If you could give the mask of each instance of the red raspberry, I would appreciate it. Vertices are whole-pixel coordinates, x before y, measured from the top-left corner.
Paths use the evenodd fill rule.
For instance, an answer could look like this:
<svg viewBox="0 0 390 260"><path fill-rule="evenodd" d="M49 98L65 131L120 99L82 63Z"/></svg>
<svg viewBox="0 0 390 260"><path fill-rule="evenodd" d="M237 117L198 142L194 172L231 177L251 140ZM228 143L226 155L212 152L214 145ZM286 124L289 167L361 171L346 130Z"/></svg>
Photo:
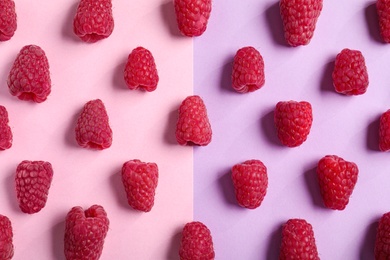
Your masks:
<svg viewBox="0 0 390 260"><path fill-rule="evenodd" d="M215 257L212 238L210 230L203 223L194 221L186 224L183 229L182 233L182 237L179 251L180 259L183 260L193 260L197 259L206 260L213 260Z"/></svg>
<svg viewBox="0 0 390 260"><path fill-rule="evenodd" d="M8 77L8 86L12 95L17 97L22 100L32 100L38 103L40 103L46 100L51 91L51 82L49 68L49 64L45 53L39 46L33 45L27 45L22 48L15 60Z"/></svg>
<svg viewBox="0 0 390 260"><path fill-rule="evenodd" d="M384 259L382 260L390 259L390 212L387 212L381 217L377 230L375 245L374 253L375 255L375 259Z"/></svg>
<svg viewBox="0 0 390 260"><path fill-rule="evenodd" d="M15 4L13 0L4 0L0 1L0 41L6 41L12 38L17 28L17 17L15 9Z"/></svg>
<svg viewBox="0 0 390 260"><path fill-rule="evenodd" d="M114 28L114 23L112 11L112 4L111 0L80 0L75 17L74 18L73 25L74 33L82 40L86 42L93 43L110 36Z"/></svg>
<svg viewBox="0 0 390 260"><path fill-rule="evenodd" d="M199 145L203 146L207 145L211 142L212 134L211 126L207 114L207 110L203 101L199 96L195 95L193 96L188 96L182 103L179 109L179 117L176 128L176 136L177 142L181 145Z"/></svg>
<svg viewBox="0 0 390 260"><path fill-rule="evenodd" d="M0 259L5 260L11 260L14 254L13 237L12 225L11 222L6 216L0 215Z"/></svg>
<svg viewBox="0 0 390 260"><path fill-rule="evenodd" d="M369 84L367 69L365 64L365 60L361 52L357 50L343 49L336 57L334 70L332 74L333 82L336 92L341 93L347 95L360 95L365 93Z"/></svg>
<svg viewBox="0 0 390 260"><path fill-rule="evenodd" d="M239 205L246 208L254 209L260 206L265 196L267 191L268 183L267 168L261 161L257 160L248 160L243 163L237 164L232 167L232 178L236 196Z"/></svg>
<svg viewBox="0 0 390 260"><path fill-rule="evenodd" d="M327 155L319 161L317 169L317 173L320 189L321 194L324 204L328 208L338 210L342 210L346 207L349 202L349 199L352 193L358 178L358 168L355 163L346 161L338 156L332 155Z"/></svg>
<svg viewBox="0 0 390 260"><path fill-rule="evenodd" d="M382 151L389 151L390 149L390 109L383 113L382 116L380 118L379 137L379 149Z"/></svg>
<svg viewBox="0 0 390 260"><path fill-rule="evenodd" d="M323 0L280 0L280 9L281 17L283 21L285 38L288 44L294 47L301 45L308 45L313 36L318 18L320 15L323 5Z"/></svg>
<svg viewBox="0 0 390 260"><path fill-rule="evenodd" d="M142 47L138 47L129 54L127 63L124 72L124 78L128 87L133 90L138 88L143 89L150 92L156 90L159 79L155 62L153 55L150 51Z"/></svg>
<svg viewBox="0 0 390 260"><path fill-rule="evenodd" d="M279 139L283 145L290 147L296 147L301 145L306 140L308 135L309 135L313 119L312 113L312 109L311 104L305 101L298 102L294 101L287 101L283 102L278 102L275 109L274 118L275 125L277 130L277 134Z"/></svg>
<svg viewBox="0 0 390 260"><path fill-rule="evenodd" d="M384 42L389 43L390 43L390 1L388 0L377 0L376 4L379 21L380 33Z"/></svg>
<svg viewBox="0 0 390 260"><path fill-rule="evenodd" d="M94 205L84 211L82 207L73 207L67 215L66 217L64 243L64 252L67 260L78 260L83 259L94 260L98 260L101 256L104 244L104 240L107 234L109 226L109 220L103 207L98 205Z"/></svg>
<svg viewBox="0 0 390 260"><path fill-rule="evenodd" d="M90 148L100 150L105 149L110 147L112 143L112 131L109 125L109 119L105 107L103 103L100 99L95 99L97 100L92 100L86 103L77 121L76 128L75 127L76 139L80 146L86 148Z"/></svg>
<svg viewBox="0 0 390 260"><path fill-rule="evenodd" d="M205 32L212 8L212 0L174 0L175 11L177 19L178 27L182 34L189 37L198 36L202 35Z"/></svg>
<svg viewBox="0 0 390 260"><path fill-rule="evenodd" d="M260 53L254 48L250 46L242 48L238 50L234 58L232 77L233 88L238 92L243 93L252 92L259 89L263 86L265 82L264 69L264 62L262 57Z"/></svg>
<svg viewBox="0 0 390 260"><path fill-rule="evenodd" d="M313 230L312 225L303 219L290 219L283 225L282 232L282 239L279 260L297 259L302 259L319 260L319 258Z"/></svg>
<svg viewBox="0 0 390 260"><path fill-rule="evenodd" d="M12 142L13 136L11 130L11 129L8 124L9 122L8 112L7 111L5 107L0 105L0 150L3 150L8 149L12 146Z"/></svg>
<svg viewBox="0 0 390 260"><path fill-rule="evenodd" d="M128 203L134 209L146 212L149 212L152 208L154 204L155 192L158 182L158 168L157 164L153 163L146 163L139 160L131 160L123 164L122 171L122 181L127 195Z"/></svg>
<svg viewBox="0 0 390 260"><path fill-rule="evenodd" d="M52 166L49 162L39 161L28 161L26 160L21 162L18 166L16 170L15 181L16 187L17 197L19 204L20 209L25 213L31 214L39 212L45 205L47 200L48 195L53 176L53 171Z"/></svg>

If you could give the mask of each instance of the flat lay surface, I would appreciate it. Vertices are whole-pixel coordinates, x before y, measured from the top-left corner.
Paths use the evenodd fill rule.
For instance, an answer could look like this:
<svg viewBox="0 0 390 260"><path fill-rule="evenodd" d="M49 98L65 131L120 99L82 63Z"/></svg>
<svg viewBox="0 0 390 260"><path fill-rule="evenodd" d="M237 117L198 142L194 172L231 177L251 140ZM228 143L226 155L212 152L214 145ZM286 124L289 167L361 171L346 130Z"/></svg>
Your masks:
<svg viewBox="0 0 390 260"><path fill-rule="evenodd" d="M114 30L110 37L92 44L82 42L73 32L72 27L78 1L42 1L38 4L30 1L15 1L18 18L18 27L12 40L0 43L0 83L0 104L6 107L9 115L9 124L13 133L13 144L11 148L0 153L1 172L0 181L0 214L5 215L12 221L15 251L14 259L65 259L64 246L65 217L72 207L79 206L86 209L95 204L102 205L107 213L110 223L101 259L128 259L130 252L133 259L177 259L179 244L178 234L185 224L193 219L192 158L192 148L178 145L175 139L176 112L184 98L192 94L193 48L191 39L179 37L172 2L158 0L145 2L113 1ZM31 44L38 45L44 50L49 62L52 88L47 100L39 104L20 100L10 94L6 82L9 72L16 57L22 47ZM50 162L53 168L53 177L46 205L40 212L30 215L23 213L18 206L14 179L17 165L24 160L42 160ZM133 159L157 163L159 170L159 180L153 209L147 213L135 211L128 205L125 190L121 181L121 170L123 163ZM75 137L75 129L78 116L87 102L96 99L101 99L105 106L113 133L112 147L99 151L79 147ZM157 89L152 93L127 89L123 74L128 54L139 45L147 48L153 53L160 78Z"/></svg>
<svg viewBox="0 0 390 260"><path fill-rule="evenodd" d="M390 78L385 69L389 66L390 48L381 41L374 1L325 1L313 38L308 45L294 48L287 45L283 35L283 27L279 12L278 1L241 1L213 1L213 9L206 32L194 41L194 92L202 96L207 107L213 131L213 139L207 147L195 147L194 152L195 169L194 218L207 224L213 235L216 259L278 259L282 226L289 218L302 218L312 224L320 259L373 259L377 222L384 212L389 211L387 199L390 194L388 187L390 166L388 162L388 154L379 151L378 135L380 115L390 108ZM358 179L348 205L342 212L323 207L315 169L319 160L327 154L334 154L357 164L359 171ZM283 147L277 137L273 119L273 111L278 101L307 101L311 103L313 112L313 123L307 139L300 147L293 148ZM261 160L268 169L268 191L260 207L252 211L237 205L231 178L231 166L251 159ZM332 84L332 73L336 56L344 48L360 50L365 58L370 83L365 94L358 96L347 96L336 93ZM252 93L242 94L235 92L231 86L232 61L236 51L245 46L254 46L264 58L265 83L262 88Z"/></svg>

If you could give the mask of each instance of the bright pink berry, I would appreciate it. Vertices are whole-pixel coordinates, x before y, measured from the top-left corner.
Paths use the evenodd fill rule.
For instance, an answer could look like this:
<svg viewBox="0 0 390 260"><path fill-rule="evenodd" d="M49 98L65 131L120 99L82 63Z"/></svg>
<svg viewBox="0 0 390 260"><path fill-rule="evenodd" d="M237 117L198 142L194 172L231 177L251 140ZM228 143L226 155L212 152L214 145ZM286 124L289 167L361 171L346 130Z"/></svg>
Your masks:
<svg viewBox="0 0 390 260"><path fill-rule="evenodd" d="M233 88L238 92L243 93L252 92L259 89L263 86L265 82L264 69L264 62L260 52L253 47L249 46L242 48L238 50L234 58L233 66L232 79Z"/></svg>
<svg viewBox="0 0 390 260"><path fill-rule="evenodd" d="M146 163L139 160L131 160L123 164L122 171L122 181L127 195L128 203L134 209L146 212L149 212L152 208L154 204L155 192L158 182L158 168L157 164L153 163Z"/></svg>
<svg viewBox="0 0 390 260"><path fill-rule="evenodd" d="M39 46L33 45L29 45L23 47L17 56L12 67L7 81L10 92L13 96L17 96L20 100L32 100L38 103L45 101L51 92L51 81L48 60L44 51Z"/></svg>
<svg viewBox="0 0 390 260"><path fill-rule="evenodd" d="M349 199L353 191L358 178L358 168L356 164L352 162L345 161L344 159L334 155L327 155L320 160L317 167L317 173L320 189L321 194L325 207L336 210L342 210L346 207L349 202Z"/></svg>
<svg viewBox="0 0 390 260"><path fill-rule="evenodd" d="M9 149L12 145L13 136L11 130L10 126L8 125L9 121L8 113L5 107L0 105L0 150L4 150Z"/></svg>
<svg viewBox="0 0 390 260"><path fill-rule="evenodd" d="M142 47L137 47L129 54L128 59L124 72L124 78L128 87L133 90L138 88L143 89L150 92L156 90L159 79L155 62L153 55L150 51Z"/></svg>
<svg viewBox="0 0 390 260"><path fill-rule="evenodd" d="M320 15L323 5L323 0L280 0L280 9L281 17L283 21L285 38L288 44L294 47L301 45L308 45L313 36L318 18Z"/></svg>
<svg viewBox="0 0 390 260"><path fill-rule="evenodd" d="M200 96L194 95L186 98L182 103L179 109L179 117L176 128L176 136L177 142L181 145L199 145L203 146L207 145L211 142L212 134L211 126L209 122L206 106Z"/></svg>
<svg viewBox="0 0 390 260"><path fill-rule="evenodd" d="M180 260L197 260L195 259L204 260L213 260L215 257L212 238L211 233L207 226L200 222L195 221L186 224L183 229L182 233L182 237L179 252Z"/></svg>
<svg viewBox="0 0 390 260"><path fill-rule="evenodd" d="M379 22L380 33L382 38L386 43L390 43L390 1L388 0L377 0L376 4Z"/></svg>
<svg viewBox="0 0 390 260"><path fill-rule="evenodd" d="M311 104L305 101L298 102L294 101L286 101L282 102L278 102L275 109L274 114L274 120L277 131L278 137L282 144L289 147L296 147L301 145L307 138L310 132L311 127L313 119L312 110Z"/></svg>
<svg viewBox="0 0 390 260"><path fill-rule="evenodd" d="M105 38L109 37L113 31L114 27L114 21L112 11L112 4L111 0L80 0L75 17L74 16L73 26L74 32L79 38L85 42L93 43Z"/></svg>
<svg viewBox="0 0 390 260"><path fill-rule="evenodd" d="M20 163L17 167L16 171L15 180L17 197L19 204L20 209L25 213L31 214L39 212L43 208L45 207L47 199L53 176L53 171L52 166L49 162L39 161L29 161L25 160Z"/></svg>
<svg viewBox="0 0 390 260"><path fill-rule="evenodd" d="M112 131L109 124L109 118L104 105L100 99L95 99L97 100L92 100L86 103L81 113L78 118L75 130L76 138L77 142L81 147L94 149L99 150L105 149L110 147L112 143Z"/></svg>
<svg viewBox="0 0 390 260"><path fill-rule="evenodd" d="M312 225L303 219L290 219L283 225L282 232L282 239L279 260L288 260L297 259L318 260L320 259L318 253L313 230Z"/></svg>
<svg viewBox="0 0 390 260"><path fill-rule="evenodd" d="M365 93L367 89L369 84L369 80L364 58L361 52L357 50L343 49L336 57L334 70L332 74L333 82L336 92L341 93L347 95L360 95Z"/></svg>
<svg viewBox="0 0 390 260"><path fill-rule="evenodd" d="M1 0L0 3L0 41L6 41L12 38L17 28L17 17L15 9L15 4L13 0Z"/></svg>
<svg viewBox="0 0 390 260"><path fill-rule="evenodd" d="M237 201L240 206L251 209L254 209L260 206L265 196L267 191L268 183L267 168L261 161L257 160L248 160L242 163L237 164L232 167L232 178L236 196Z"/></svg>
<svg viewBox="0 0 390 260"><path fill-rule="evenodd" d="M64 252L67 260L79 260L83 259L94 260L98 260L101 256L104 245L104 241L109 228L109 220L103 207L98 205L94 205L84 211L82 207L77 206L72 208L66 217L64 243Z"/></svg>
<svg viewBox="0 0 390 260"><path fill-rule="evenodd" d="M375 245L374 251L375 257L376 260L385 260L390 259L390 212L387 212L380 218L379 223L377 230Z"/></svg>
<svg viewBox="0 0 390 260"><path fill-rule="evenodd" d="M10 220L6 216L0 215L0 259L3 260L8 260L12 259L14 254L13 237L12 225Z"/></svg>
<svg viewBox="0 0 390 260"><path fill-rule="evenodd" d="M212 8L212 0L174 0L174 5L177 19L178 27L182 34L189 37L198 36L202 35L205 32L211 12Z"/></svg>
<svg viewBox="0 0 390 260"><path fill-rule="evenodd" d="M380 118L379 137L379 149L382 151L389 151L390 149L390 110L387 110Z"/></svg>

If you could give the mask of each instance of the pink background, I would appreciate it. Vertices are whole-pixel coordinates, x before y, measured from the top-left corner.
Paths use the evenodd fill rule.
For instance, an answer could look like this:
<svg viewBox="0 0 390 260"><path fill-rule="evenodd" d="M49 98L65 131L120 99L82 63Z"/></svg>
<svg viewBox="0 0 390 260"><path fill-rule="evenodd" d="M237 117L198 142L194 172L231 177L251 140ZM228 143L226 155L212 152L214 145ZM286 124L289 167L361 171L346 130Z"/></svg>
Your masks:
<svg viewBox="0 0 390 260"><path fill-rule="evenodd" d="M279 253L281 225L291 218L304 218L313 225L318 248L321 259L372 259L377 222L381 215L390 210L390 174L389 153L378 152L378 136L379 116L390 107L390 75L388 71L390 64L390 45L381 43L374 2L361 0L325 1L314 37L308 46L294 48L286 46L279 11L278 0L256 1L214 0L209 26L205 34L194 40L194 75L195 93L201 95L206 103L213 131L213 141L206 147L196 147L195 152L194 218L207 224L213 235L217 259L277 259ZM326 154L335 154L357 164L360 171L358 181L348 206L344 211L333 211L323 207L315 172L316 163ZM308 139L300 148L289 148L281 146L276 136L273 121L273 110L277 102L286 100L309 101L313 106L314 122ZM268 168L269 183L268 192L261 206L254 211L237 206L230 177L230 170L233 165L248 159L260 159ZM343 96L334 92L331 77L335 56L344 48L359 49L365 57L370 79L370 85L366 94L354 97ZM256 92L248 94L239 94L232 91L230 75L232 58L238 49L252 44L264 57L266 81L265 86Z"/></svg>
<svg viewBox="0 0 390 260"><path fill-rule="evenodd" d="M82 43L72 32L72 21L78 1L58 0L45 0L39 1L15 0L18 17L18 28L15 35L10 41L0 43L0 104L7 108L14 137L12 149L0 152L0 213L9 217L13 223L15 252L14 259L64 259L63 250L64 218L72 206L88 207L94 204L101 204L106 210L111 223L101 259L178 259L179 233L185 223L192 220L193 215L192 162L192 148L177 145L174 135L176 112L182 100L192 93L193 63L193 45L191 39L178 36L172 4L169 0L133 1L112 1L115 24L114 32L109 38L94 44ZM45 51L51 67L52 92L47 101L40 104L21 101L10 95L6 83L8 73L17 54L22 47L29 44L40 45ZM23 160L45 160L53 163L54 177L46 206L41 212L30 216L19 211L14 190L14 175L16 167ZM136 212L128 206L119 173L123 163L131 158L158 163L160 176L154 208L148 213ZM96 151L80 148L73 137L76 118L85 103L96 98L102 99L105 104L113 131L113 144L108 150ZM125 85L122 72L129 52L138 46L148 48L154 55L160 77L159 85L155 92L130 91Z"/></svg>

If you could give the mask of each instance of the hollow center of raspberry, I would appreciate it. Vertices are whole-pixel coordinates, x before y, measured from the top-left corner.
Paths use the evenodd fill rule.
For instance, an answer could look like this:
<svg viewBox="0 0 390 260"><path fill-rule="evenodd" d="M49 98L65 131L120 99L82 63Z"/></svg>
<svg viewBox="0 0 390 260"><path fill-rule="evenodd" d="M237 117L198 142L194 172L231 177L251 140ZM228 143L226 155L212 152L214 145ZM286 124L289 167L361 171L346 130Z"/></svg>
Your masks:
<svg viewBox="0 0 390 260"><path fill-rule="evenodd" d="M92 142L88 142L87 145L88 149L89 148L100 150L104 149L104 147L100 144Z"/></svg>
<svg viewBox="0 0 390 260"><path fill-rule="evenodd" d="M95 209L91 209L92 208L85 210L85 211L84 213L86 218L92 218L97 217L97 213Z"/></svg>

